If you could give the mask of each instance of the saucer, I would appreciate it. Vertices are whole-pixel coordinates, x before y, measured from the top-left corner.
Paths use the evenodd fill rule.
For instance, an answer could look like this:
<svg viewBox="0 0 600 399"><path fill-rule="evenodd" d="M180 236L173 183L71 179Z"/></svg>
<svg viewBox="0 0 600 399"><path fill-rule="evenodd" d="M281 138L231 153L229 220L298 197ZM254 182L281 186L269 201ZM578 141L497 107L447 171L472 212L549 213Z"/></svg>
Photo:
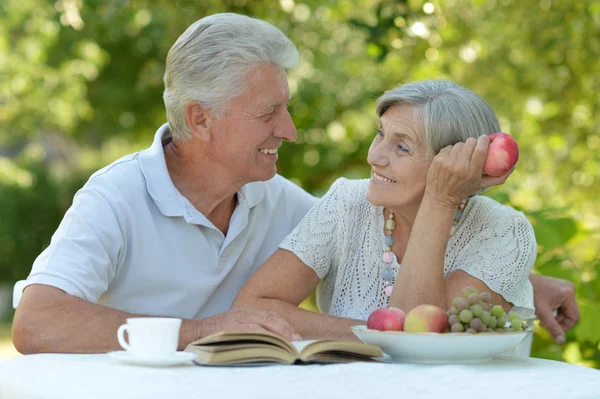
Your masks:
<svg viewBox="0 0 600 399"><path fill-rule="evenodd" d="M158 358L144 358L136 357L125 351L115 351L107 353L109 358L114 359L127 364L160 367L171 366L189 363L197 356L194 353L181 351L177 352L170 356L165 358L164 357Z"/></svg>

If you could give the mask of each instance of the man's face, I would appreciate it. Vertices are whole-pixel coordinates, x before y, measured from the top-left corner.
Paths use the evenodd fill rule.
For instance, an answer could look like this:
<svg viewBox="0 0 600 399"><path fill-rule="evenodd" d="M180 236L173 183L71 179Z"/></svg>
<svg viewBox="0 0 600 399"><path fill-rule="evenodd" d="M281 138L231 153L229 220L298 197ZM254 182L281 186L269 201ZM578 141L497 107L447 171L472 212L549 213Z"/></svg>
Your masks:
<svg viewBox="0 0 600 399"><path fill-rule="evenodd" d="M296 141L296 130L287 108L290 96L286 75L284 71L277 67L270 65L262 65L250 71L245 78L245 91L243 95L233 100L230 104L226 114L223 119L213 120L211 127L211 144L214 155L213 159L224 166L236 183L244 184L254 181L263 181L271 179L276 173L276 162L278 158L278 149L281 145L283 140L290 141Z"/></svg>

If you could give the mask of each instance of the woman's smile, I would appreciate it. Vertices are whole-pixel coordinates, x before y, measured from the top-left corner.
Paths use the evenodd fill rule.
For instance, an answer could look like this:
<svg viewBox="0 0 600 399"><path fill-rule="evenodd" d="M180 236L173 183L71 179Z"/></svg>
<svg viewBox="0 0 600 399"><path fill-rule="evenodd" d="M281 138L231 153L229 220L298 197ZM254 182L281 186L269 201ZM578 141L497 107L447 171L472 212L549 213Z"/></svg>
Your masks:
<svg viewBox="0 0 600 399"><path fill-rule="evenodd" d="M392 183L396 183L397 182L387 177L377 173L378 172L373 171L371 180L377 183L388 184Z"/></svg>

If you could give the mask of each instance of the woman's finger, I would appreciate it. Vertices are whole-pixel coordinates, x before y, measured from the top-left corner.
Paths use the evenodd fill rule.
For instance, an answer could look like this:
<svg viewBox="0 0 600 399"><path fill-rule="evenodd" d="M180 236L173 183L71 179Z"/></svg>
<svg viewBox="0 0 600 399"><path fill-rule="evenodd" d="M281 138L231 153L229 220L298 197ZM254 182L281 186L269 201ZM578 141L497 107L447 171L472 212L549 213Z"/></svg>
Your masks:
<svg viewBox="0 0 600 399"><path fill-rule="evenodd" d="M515 169L513 166L513 168L503 175L498 177L494 177L485 175L483 177L482 182L486 187L500 185L504 184L508 178L513 172Z"/></svg>
<svg viewBox="0 0 600 399"><path fill-rule="evenodd" d="M473 154L477 144L477 139L473 138L468 138L462 147L461 152L458 158L460 165L464 170L469 172L469 175L473 175L470 165Z"/></svg>
<svg viewBox="0 0 600 399"><path fill-rule="evenodd" d="M483 167L487 156L487 152L489 143L489 139L487 135L484 135L477 138L476 146L471 157L470 168L473 172L482 173Z"/></svg>
<svg viewBox="0 0 600 399"><path fill-rule="evenodd" d="M449 155L453 162L453 163L457 161L458 160L464 146L464 143L459 142L452 146L452 148Z"/></svg>

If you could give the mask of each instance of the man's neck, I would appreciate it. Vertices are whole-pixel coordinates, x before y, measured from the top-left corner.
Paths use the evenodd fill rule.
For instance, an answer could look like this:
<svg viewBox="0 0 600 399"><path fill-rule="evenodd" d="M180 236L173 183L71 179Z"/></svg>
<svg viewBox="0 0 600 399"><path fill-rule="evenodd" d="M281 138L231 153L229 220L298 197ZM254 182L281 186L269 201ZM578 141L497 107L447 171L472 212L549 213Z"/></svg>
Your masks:
<svg viewBox="0 0 600 399"><path fill-rule="evenodd" d="M242 187L240 183L234 184L219 168L215 168L208 158L197 154L198 149L191 146L182 145L175 142L170 142L164 146L165 159L170 178L177 189L189 202L221 231L226 235L230 220L237 204L237 191Z"/></svg>

